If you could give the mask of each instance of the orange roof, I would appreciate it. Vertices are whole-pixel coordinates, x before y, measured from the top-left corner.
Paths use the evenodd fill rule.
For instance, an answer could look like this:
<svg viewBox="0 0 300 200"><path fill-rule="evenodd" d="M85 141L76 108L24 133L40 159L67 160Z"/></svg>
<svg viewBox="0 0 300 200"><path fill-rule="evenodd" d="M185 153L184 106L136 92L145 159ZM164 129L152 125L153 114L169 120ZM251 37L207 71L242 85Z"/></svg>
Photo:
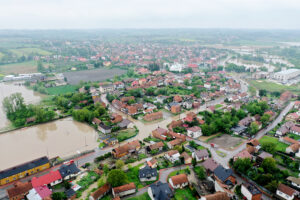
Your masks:
<svg viewBox="0 0 300 200"><path fill-rule="evenodd" d="M109 184L106 184L104 185L90 195L95 199L99 199L98 198L106 193L107 193L110 188Z"/></svg>
<svg viewBox="0 0 300 200"><path fill-rule="evenodd" d="M188 179L186 174L181 174L171 177L171 179L173 183L173 185L177 185L185 183L189 182L188 181Z"/></svg>
<svg viewBox="0 0 300 200"><path fill-rule="evenodd" d="M19 181L14 184L14 187L7 189L7 192L10 199L11 199L17 196L26 194L28 191L32 189L32 184L30 182L26 182L24 183Z"/></svg>
<svg viewBox="0 0 300 200"><path fill-rule="evenodd" d="M131 183L117 187L114 187L113 190L115 194L116 194L126 191L134 189L136 189L136 187L134 183L132 181Z"/></svg>
<svg viewBox="0 0 300 200"><path fill-rule="evenodd" d="M287 142L293 144L298 144L298 141L295 140L291 138L287 137L283 137L282 139Z"/></svg>

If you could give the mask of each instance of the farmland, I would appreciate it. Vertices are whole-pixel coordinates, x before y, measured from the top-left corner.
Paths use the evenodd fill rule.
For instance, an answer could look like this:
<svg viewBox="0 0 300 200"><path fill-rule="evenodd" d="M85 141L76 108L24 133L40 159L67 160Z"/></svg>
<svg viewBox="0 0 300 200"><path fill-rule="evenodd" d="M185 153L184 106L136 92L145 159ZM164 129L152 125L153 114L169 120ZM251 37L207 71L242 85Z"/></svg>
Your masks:
<svg viewBox="0 0 300 200"><path fill-rule="evenodd" d="M27 73L33 73L37 72L37 63L34 61L30 61L28 62L16 63L12 64L0 65L0 73L7 75L10 74Z"/></svg>
<svg viewBox="0 0 300 200"><path fill-rule="evenodd" d="M19 48L17 49L11 49L10 51L18 57L20 57L24 55L25 56L27 56L31 54L34 55L43 55L41 56L51 55L51 52L38 48Z"/></svg>
<svg viewBox="0 0 300 200"><path fill-rule="evenodd" d="M76 86L70 85L66 85L64 86L60 86L48 88L46 88L47 93L50 95L54 95L65 94L69 92L75 92L76 88Z"/></svg>
<svg viewBox="0 0 300 200"><path fill-rule="evenodd" d="M93 70L89 70L73 72L68 72L64 73L64 75L67 79L67 82L70 84L75 85L79 83L80 83L80 81L88 82L89 81L104 81L107 79L109 79L122 74L126 72L125 70L117 69L97 69Z"/></svg>

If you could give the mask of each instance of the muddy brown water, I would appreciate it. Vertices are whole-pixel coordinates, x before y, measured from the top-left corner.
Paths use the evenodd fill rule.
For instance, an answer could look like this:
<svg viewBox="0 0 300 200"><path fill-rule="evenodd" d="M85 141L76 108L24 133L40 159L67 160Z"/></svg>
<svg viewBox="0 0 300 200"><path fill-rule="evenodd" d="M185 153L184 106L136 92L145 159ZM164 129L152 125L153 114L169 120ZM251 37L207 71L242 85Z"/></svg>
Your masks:
<svg viewBox="0 0 300 200"><path fill-rule="evenodd" d="M37 103L42 99L43 95L40 94L28 89L24 86L22 85L18 85L18 83L0 83L0 130L5 128L5 127L9 126L10 122L7 120L6 115L3 109L2 104L4 98L14 93L21 93L24 98L25 103L28 104L32 104Z"/></svg>
<svg viewBox="0 0 300 200"><path fill-rule="evenodd" d="M97 142L98 134L94 129L86 124L74 121L70 118L63 119L39 125L21 129L2 134L0 134L0 170L2 170L37 158L43 156L47 156L51 158L58 156L63 157L71 156L80 152L93 149L97 147Z"/></svg>

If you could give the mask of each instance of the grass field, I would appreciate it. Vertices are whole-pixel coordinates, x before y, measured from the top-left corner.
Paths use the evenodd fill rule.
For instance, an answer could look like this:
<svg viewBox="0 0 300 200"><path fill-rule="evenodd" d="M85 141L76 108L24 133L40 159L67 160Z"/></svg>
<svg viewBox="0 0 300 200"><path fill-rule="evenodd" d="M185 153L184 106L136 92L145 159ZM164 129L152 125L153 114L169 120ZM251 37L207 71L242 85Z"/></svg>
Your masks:
<svg viewBox="0 0 300 200"><path fill-rule="evenodd" d="M12 64L0 65L0 73L2 73L6 75L11 74L29 73L33 73L37 72L37 63L34 61L28 61L30 62L16 63Z"/></svg>
<svg viewBox="0 0 300 200"><path fill-rule="evenodd" d="M275 83L266 81L260 81L252 80L248 82L251 83L249 84L259 90L264 89L270 92L279 92L288 91L286 90L300 94L300 84L295 85L291 86L288 86Z"/></svg>
<svg viewBox="0 0 300 200"><path fill-rule="evenodd" d="M126 199L128 200L151 200L151 199L148 194L148 192L145 192L144 194L134 197Z"/></svg>
<svg viewBox="0 0 300 200"><path fill-rule="evenodd" d="M276 151L278 151L285 152L286 148L290 145L288 145L279 141L277 138L268 136L264 136L258 141L262 144L266 142L270 142L275 144L277 146L275 147Z"/></svg>
<svg viewBox="0 0 300 200"><path fill-rule="evenodd" d="M46 56L47 55L51 55L51 52L49 52L45 50L38 48L20 48L16 49L11 49L10 51L18 57L20 57L24 55L25 56L27 56L31 54Z"/></svg>
<svg viewBox="0 0 300 200"><path fill-rule="evenodd" d="M127 130L123 130L119 131L116 133L118 141L120 142L135 136L136 135L138 134L136 133L135 129L125 129Z"/></svg>
<svg viewBox="0 0 300 200"><path fill-rule="evenodd" d="M288 134L288 137L292 138L296 140L300 140L300 136L292 133Z"/></svg>
<svg viewBox="0 0 300 200"><path fill-rule="evenodd" d="M46 88L48 94L50 95L54 95L65 94L69 92L75 92L76 90L76 86L70 85L66 85L64 86L60 86L48 88Z"/></svg>
<svg viewBox="0 0 300 200"><path fill-rule="evenodd" d="M191 190L187 187L183 189L177 189L175 192L175 196L174 194L175 200L187 200L185 199L192 200L196 200L197 198L193 196L193 194Z"/></svg>

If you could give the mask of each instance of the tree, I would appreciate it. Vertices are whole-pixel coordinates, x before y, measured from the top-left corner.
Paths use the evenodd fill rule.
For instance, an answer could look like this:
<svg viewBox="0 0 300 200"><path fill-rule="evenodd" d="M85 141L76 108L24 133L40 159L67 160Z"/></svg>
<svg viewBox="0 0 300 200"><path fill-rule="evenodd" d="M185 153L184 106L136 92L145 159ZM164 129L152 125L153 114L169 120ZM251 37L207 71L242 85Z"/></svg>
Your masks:
<svg viewBox="0 0 300 200"><path fill-rule="evenodd" d="M116 168L118 169L122 169L125 164L123 160L117 160L116 163Z"/></svg>
<svg viewBox="0 0 300 200"><path fill-rule="evenodd" d="M65 194L66 193L60 192L55 192L54 194L53 192L51 196L53 200L63 200L67 199L67 198Z"/></svg>
<svg viewBox="0 0 300 200"><path fill-rule="evenodd" d="M260 90L259 91L259 96L266 96L267 95L267 91L264 89Z"/></svg>
<svg viewBox="0 0 300 200"><path fill-rule="evenodd" d="M267 189L272 192L276 192L276 190L278 187L279 183L275 180L274 180L270 182L264 187Z"/></svg>
<svg viewBox="0 0 300 200"><path fill-rule="evenodd" d="M150 65L149 63L148 69L151 71L158 71L160 69L159 65L155 63L151 63Z"/></svg>
<svg viewBox="0 0 300 200"><path fill-rule="evenodd" d="M108 175L107 182L111 184L112 187L116 187L126 184L128 180L128 178L125 172L119 169L113 169L115 170L111 170Z"/></svg>
<svg viewBox="0 0 300 200"><path fill-rule="evenodd" d="M259 128L258 124L256 122L252 122L250 126L250 134L253 135L254 135L258 132Z"/></svg>
<svg viewBox="0 0 300 200"><path fill-rule="evenodd" d="M262 163L261 167L263 168L266 173L271 173L275 172L277 168L276 167L276 161L272 158L265 158Z"/></svg>
<svg viewBox="0 0 300 200"><path fill-rule="evenodd" d="M196 158L192 158L192 164L194 168L197 164Z"/></svg>
<svg viewBox="0 0 300 200"><path fill-rule="evenodd" d="M234 169L235 169L239 172L245 174L246 174L246 173L250 168L251 170L252 165L251 160L249 158L241 159L240 158L236 160L233 164Z"/></svg>
<svg viewBox="0 0 300 200"><path fill-rule="evenodd" d="M109 168L107 164L104 164L103 168L104 174L106 174L107 175L109 171Z"/></svg>
<svg viewBox="0 0 300 200"><path fill-rule="evenodd" d="M195 172L200 180L202 180L206 179L206 172L203 166L198 166L195 168Z"/></svg>
<svg viewBox="0 0 300 200"><path fill-rule="evenodd" d="M44 72L45 70L44 66L43 65L42 61L38 61L37 66L37 70L40 72Z"/></svg>
<svg viewBox="0 0 300 200"><path fill-rule="evenodd" d="M264 114L261 118L262 119L260 119L263 124L266 125L267 123L267 121L268 123L271 117L272 116L268 114Z"/></svg>
<svg viewBox="0 0 300 200"><path fill-rule="evenodd" d="M3 102L3 106L4 110L7 114L10 114L23 109L27 107L26 106L24 102L24 98L23 98L21 93L15 93L9 96L4 98Z"/></svg>
<svg viewBox="0 0 300 200"><path fill-rule="evenodd" d="M263 150L272 154L275 153L276 148L276 144L269 141L265 141L267 142L262 143L262 148Z"/></svg>

